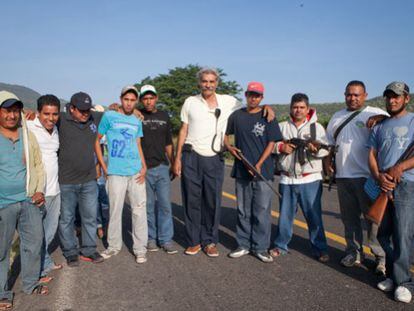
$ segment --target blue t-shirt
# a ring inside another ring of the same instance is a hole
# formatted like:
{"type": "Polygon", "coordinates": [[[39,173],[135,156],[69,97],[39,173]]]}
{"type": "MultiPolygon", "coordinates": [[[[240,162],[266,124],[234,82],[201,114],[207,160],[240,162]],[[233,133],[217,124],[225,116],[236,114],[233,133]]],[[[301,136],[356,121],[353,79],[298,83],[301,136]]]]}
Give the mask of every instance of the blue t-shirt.
{"type": "MultiPolygon", "coordinates": [[[[376,150],[377,152],[377,159],[380,172],[383,171],[395,165],[399,158],[405,151],[414,138],[414,113],[408,113],[404,116],[399,118],[388,118],[375,127],[371,133],[368,141],[367,146],[376,150]]],[[[414,181],[414,168],[403,172],[403,178],[404,178],[410,181],[414,181]]]]}
{"type": "Polygon", "coordinates": [[[113,111],[109,111],[104,114],[99,125],[98,130],[99,134],[106,135],[107,139],[108,153],[108,174],[113,175],[130,176],[134,175],[140,171],[142,167],[142,163],[140,157],[136,140],[138,138],[143,136],[142,126],[142,122],[133,115],[126,115],[113,111]]]}
{"type": "MultiPolygon", "coordinates": [[[[230,135],[234,134],[235,142],[235,146],[242,151],[243,155],[248,159],[251,164],[255,165],[263,153],[269,142],[279,141],[283,139],[279,126],[276,120],[269,122],[262,116],[262,111],[252,114],[247,112],[247,108],[242,108],[232,113],[228,120],[226,135],[230,135]]],[[[231,175],[233,178],[252,179],[252,177],[240,160],[236,159],[235,160],[231,175]]],[[[269,180],[273,180],[274,172],[274,164],[271,156],[269,156],[262,165],[261,172],[264,177],[269,180]]]]}
{"type": "Polygon", "coordinates": [[[19,128],[19,136],[18,140],[14,142],[0,134],[0,209],[8,205],[26,200],[26,167],[24,161],[22,130],[19,128]]]}

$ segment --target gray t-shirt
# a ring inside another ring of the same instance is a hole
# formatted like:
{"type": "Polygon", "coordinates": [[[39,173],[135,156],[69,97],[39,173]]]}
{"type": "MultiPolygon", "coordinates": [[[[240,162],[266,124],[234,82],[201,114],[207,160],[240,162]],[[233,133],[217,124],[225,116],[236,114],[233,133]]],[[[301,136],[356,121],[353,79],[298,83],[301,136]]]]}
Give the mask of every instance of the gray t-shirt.
{"type": "MultiPolygon", "coordinates": [[[[367,146],[376,150],[377,151],[378,165],[381,172],[395,165],[399,158],[405,151],[414,138],[414,113],[408,113],[404,116],[399,118],[389,118],[385,120],[373,129],[368,141],[367,146]]],[[[410,181],[414,181],[414,169],[411,169],[404,172],[403,177],[404,178],[410,181]]]]}
{"type": "Polygon", "coordinates": [[[59,133],[60,148],[58,157],[59,171],[59,184],[81,184],[96,179],[96,171],[95,167],[96,161],[94,146],[97,135],[97,128],[103,113],[92,112],[89,120],[85,123],[75,122],[69,112],[61,112],[59,121],[57,125],[59,133]]]}

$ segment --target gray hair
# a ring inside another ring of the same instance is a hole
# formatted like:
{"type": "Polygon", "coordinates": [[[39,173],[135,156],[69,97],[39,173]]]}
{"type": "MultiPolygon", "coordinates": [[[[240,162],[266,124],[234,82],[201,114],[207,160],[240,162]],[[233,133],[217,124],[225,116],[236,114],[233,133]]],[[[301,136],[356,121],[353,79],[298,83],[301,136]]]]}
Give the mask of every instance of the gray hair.
{"type": "Polygon", "coordinates": [[[210,67],[204,67],[198,71],[197,74],[197,78],[200,83],[201,80],[203,75],[208,74],[212,74],[216,76],[217,80],[218,83],[220,79],[220,76],[218,70],[214,68],[210,67]]]}

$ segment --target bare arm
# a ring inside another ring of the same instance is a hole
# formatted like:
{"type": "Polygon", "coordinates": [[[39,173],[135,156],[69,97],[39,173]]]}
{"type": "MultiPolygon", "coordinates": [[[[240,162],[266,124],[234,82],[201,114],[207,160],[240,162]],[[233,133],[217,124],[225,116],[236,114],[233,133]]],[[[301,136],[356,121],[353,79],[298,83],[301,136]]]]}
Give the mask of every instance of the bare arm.
{"type": "Polygon", "coordinates": [[[261,168],[264,162],[271,154],[274,148],[275,144],[275,142],[269,142],[262,154],[255,166],[256,169],[260,172],[261,172],[261,168]]]}
{"type": "Polygon", "coordinates": [[[393,181],[393,177],[392,177],[386,173],[383,173],[379,171],[379,169],[377,159],[377,151],[372,148],[369,150],[368,161],[369,168],[373,177],[377,180],[381,187],[382,191],[386,192],[394,189],[396,185],[393,181]]]}
{"type": "Polygon", "coordinates": [[[100,141],[102,139],[103,135],[98,133],[95,143],[95,152],[98,162],[104,173],[106,179],[107,173],[107,167],[103,157],[100,141]]]}
{"type": "Polygon", "coordinates": [[[141,184],[145,182],[145,177],[147,169],[145,160],[144,155],[142,149],[141,143],[141,139],[139,136],[136,140],[139,153],[141,161],[142,167],[139,173],[139,175],[136,179],[137,183],[141,184]]]}
{"type": "Polygon", "coordinates": [[[186,138],[188,133],[188,124],[186,123],[182,123],[182,125],[180,129],[177,144],[177,150],[175,159],[174,163],[174,167],[173,171],[176,176],[181,176],[181,163],[182,149],[186,138]]]}

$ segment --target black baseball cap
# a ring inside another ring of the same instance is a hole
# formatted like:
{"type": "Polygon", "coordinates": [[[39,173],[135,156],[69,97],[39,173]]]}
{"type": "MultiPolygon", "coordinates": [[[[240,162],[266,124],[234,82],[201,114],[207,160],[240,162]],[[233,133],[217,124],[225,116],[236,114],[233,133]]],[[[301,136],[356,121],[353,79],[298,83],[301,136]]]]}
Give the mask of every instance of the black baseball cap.
{"type": "Polygon", "coordinates": [[[70,100],[70,104],[80,110],[88,110],[92,108],[92,100],[90,96],[86,93],[82,92],[78,92],[73,95],[70,100]]]}

